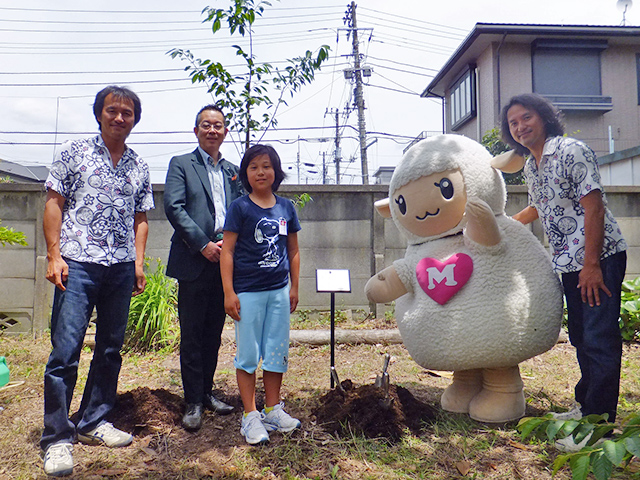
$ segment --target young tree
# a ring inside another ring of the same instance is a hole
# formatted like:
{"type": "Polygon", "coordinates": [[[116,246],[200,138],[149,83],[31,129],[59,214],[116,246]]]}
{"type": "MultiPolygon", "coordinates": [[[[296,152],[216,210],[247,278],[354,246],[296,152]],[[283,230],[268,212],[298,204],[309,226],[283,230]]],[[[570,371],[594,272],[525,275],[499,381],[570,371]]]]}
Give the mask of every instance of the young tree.
{"type": "Polygon", "coordinates": [[[191,51],[176,48],[166,52],[173,58],[179,58],[190,63],[185,69],[188,73],[193,83],[201,82],[206,84],[215,102],[226,111],[231,132],[236,132],[246,151],[256,131],[262,131],[260,141],[268,129],[277,124],[276,116],[279,105],[286,104],[285,95],[288,91],[291,96],[304,85],[313,81],[316,72],[329,55],[329,47],[324,45],[314,52],[308,51],[302,56],[287,60],[288,64],[285,68],[275,67],[268,63],[261,63],[256,60],[253,50],[253,32],[252,27],[257,17],[261,17],[265,6],[270,6],[270,3],[258,0],[232,0],[232,5],[226,10],[207,7],[201,12],[206,15],[204,22],[212,22],[213,35],[222,28],[222,22],[226,20],[231,36],[239,34],[243,37],[248,37],[248,51],[238,45],[233,46],[237,56],[243,59],[245,64],[245,73],[233,76],[221,63],[206,59],[196,58],[191,51]],[[270,90],[275,90],[278,97],[272,101],[269,95],[270,90]],[[257,117],[255,112],[259,109],[263,112],[261,118],[257,117]]]}

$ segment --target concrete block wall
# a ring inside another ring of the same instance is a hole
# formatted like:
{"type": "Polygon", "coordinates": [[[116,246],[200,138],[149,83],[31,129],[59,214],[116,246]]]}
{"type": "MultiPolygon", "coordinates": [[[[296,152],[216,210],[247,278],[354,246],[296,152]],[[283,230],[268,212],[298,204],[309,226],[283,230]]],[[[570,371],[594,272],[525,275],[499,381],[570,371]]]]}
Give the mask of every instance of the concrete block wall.
{"type": "Polygon", "coordinates": [[[53,296],[53,289],[48,287],[48,283],[44,277],[46,270],[46,247],[42,230],[42,219],[45,195],[42,184],[2,184],[0,190],[0,215],[1,225],[25,233],[28,246],[10,245],[0,246],[0,333],[13,334],[24,333],[31,334],[37,331],[42,331],[48,327],[48,314],[53,296]]]}
{"type": "MultiPolygon", "coordinates": [[[[330,305],[330,293],[316,293],[316,269],[349,269],[351,281],[351,293],[336,293],[336,307],[340,309],[360,309],[380,315],[391,306],[369,304],[364,293],[364,285],[371,276],[404,255],[406,243],[391,219],[384,219],[374,212],[373,203],[387,196],[388,187],[383,185],[358,186],[282,185],[280,195],[291,197],[306,192],[314,199],[299,212],[302,228],[299,237],[301,256],[301,288],[299,309],[328,310],[330,305]]],[[[0,246],[0,329],[6,333],[38,334],[48,327],[54,288],[44,277],[46,272],[46,248],[42,232],[42,216],[45,194],[41,185],[11,184],[0,184],[0,219],[3,225],[26,233],[29,246],[0,246]]],[[[606,187],[609,206],[619,222],[629,245],[627,277],[640,276],[640,187],[606,187]]],[[[156,209],[148,213],[150,233],[147,244],[147,256],[160,258],[166,265],[170,240],[173,230],[166,219],[162,204],[164,185],[155,185],[154,190],[156,209]]],[[[508,191],[507,214],[512,215],[527,205],[526,186],[509,186],[508,191]]],[[[541,241],[545,242],[539,222],[529,227],[541,241]]]]}

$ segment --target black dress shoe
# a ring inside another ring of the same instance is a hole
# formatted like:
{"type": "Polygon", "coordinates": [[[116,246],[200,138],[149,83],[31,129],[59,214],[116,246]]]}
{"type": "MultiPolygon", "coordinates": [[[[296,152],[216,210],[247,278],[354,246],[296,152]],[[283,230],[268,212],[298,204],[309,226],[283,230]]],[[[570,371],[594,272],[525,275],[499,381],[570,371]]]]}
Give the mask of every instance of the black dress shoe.
{"type": "Polygon", "coordinates": [[[230,413],[234,410],[233,406],[229,405],[215,397],[213,393],[211,393],[204,396],[204,407],[215,412],[220,415],[226,415],[230,413]]]}
{"type": "Polygon", "coordinates": [[[186,410],[182,420],[182,424],[185,429],[190,430],[199,430],[202,424],[203,405],[198,403],[199,404],[187,404],[186,410]]]}

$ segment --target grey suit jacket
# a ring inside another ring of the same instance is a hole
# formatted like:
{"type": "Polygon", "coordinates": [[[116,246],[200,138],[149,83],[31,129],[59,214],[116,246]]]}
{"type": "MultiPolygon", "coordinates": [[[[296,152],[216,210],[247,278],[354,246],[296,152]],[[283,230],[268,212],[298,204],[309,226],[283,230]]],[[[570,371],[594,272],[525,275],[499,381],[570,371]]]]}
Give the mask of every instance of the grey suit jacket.
{"type": "MultiPolygon", "coordinates": [[[[199,251],[210,241],[215,239],[215,212],[210,183],[204,160],[197,148],[194,152],[171,158],[165,183],[164,204],[165,214],[175,231],[171,240],[171,245],[166,274],[179,280],[190,281],[195,280],[210,263],[199,251]]],[[[225,196],[227,207],[235,199],[245,194],[238,174],[239,168],[228,161],[220,159],[224,180],[225,196]]]]}

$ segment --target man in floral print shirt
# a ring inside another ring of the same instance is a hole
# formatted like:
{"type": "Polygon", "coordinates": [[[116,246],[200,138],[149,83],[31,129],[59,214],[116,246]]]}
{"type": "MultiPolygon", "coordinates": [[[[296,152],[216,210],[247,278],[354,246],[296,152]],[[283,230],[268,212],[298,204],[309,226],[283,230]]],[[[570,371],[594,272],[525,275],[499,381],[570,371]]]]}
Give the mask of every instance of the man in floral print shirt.
{"type": "MultiPolygon", "coordinates": [[[[553,265],[556,271],[561,274],[568,311],[568,324],[570,340],[576,349],[582,377],[575,387],[576,409],[555,416],[561,419],[577,419],[590,414],[607,414],[610,422],[615,421],[619,387],[622,347],[622,340],[618,322],[620,310],[621,286],[625,274],[627,245],[617,224],[607,205],[600,177],[596,155],[588,146],[577,140],[565,136],[559,111],[544,97],[534,94],[524,94],[512,98],[502,111],[502,138],[520,154],[527,156],[524,169],[529,195],[529,205],[512,218],[527,224],[539,217],[551,245],[553,265]]],[[[556,446],[563,451],[576,451],[586,444],[590,437],[577,444],[571,436],[557,442],[556,446]]]]}
{"type": "Polygon", "coordinates": [[[47,250],[48,265],[46,278],[56,286],[51,321],[51,339],[53,347],[44,375],[44,429],[40,444],[45,453],[44,468],[48,475],[58,476],[71,474],[73,469],[72,444],[76,439],[84,443],[119,447],[131,444],[132,436],[113,427],[105,418],[114,405],[121,362],[120,351],[124,338],[131,295],[141,293],[146,285],[143,264],[148,229],[146,212],[154,206],[148,167],[124,142],[140,119],[141,109],[140,101],[136,94],[126,88],[110,86],[97,93],[94,105],[94,114],[100,129],[100,134],[92,138],[64,143],[56,156],[45,184],[47,191],[43,224],[47,250]],[[69,418],[69,411],[77,376],[78,364],[85,333],[94,307],[97,311],[96,343],[76,425],[69,418]]]}

